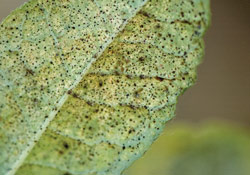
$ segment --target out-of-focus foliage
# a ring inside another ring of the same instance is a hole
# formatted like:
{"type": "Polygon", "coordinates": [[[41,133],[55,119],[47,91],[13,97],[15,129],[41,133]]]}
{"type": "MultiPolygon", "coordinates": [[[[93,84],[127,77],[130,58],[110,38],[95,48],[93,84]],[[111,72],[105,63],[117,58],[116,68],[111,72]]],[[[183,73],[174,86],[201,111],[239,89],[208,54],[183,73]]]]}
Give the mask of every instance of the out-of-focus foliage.
{"type": "Polygon", "coordinates": [[[152,145],[151,149],[126,172],[123,174],[130,175],[250,175],[250,133],[237,127],[220,123],[211,123],[197,127],[192,127],[186,124],[172,126],[167,128],[163,135],[152,145]]]}

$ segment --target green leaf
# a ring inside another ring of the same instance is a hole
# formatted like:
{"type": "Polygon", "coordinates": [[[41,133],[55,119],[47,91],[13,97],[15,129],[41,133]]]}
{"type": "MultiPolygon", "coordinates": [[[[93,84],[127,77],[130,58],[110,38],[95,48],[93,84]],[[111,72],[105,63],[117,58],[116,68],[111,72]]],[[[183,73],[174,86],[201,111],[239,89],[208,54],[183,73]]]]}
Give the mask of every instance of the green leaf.
{"type": "Polygon", "coordinates": [[[0,103],[0,174],[14,174],[21,165],[17,174],[113,174],[118,174],[143,154],[157,137],[164,127],[165,123],[173,117],[178,96],[195,81],[197,66],[200,62],[203,55],[203,42],[202,37],[209,23],[209,3],[205,0],[188,1],[184,0],[153,0],[148,2],[141,0],[126,1],[84,0],[32,0],[10,14],[3,22],[0,29],[0,103]]]}
{"type": "Polygon", "coordinates": [[[241,129],[244,127],[230,124],[224,121],[218,122],[219,121],[200,124],[202,123],[193,126],[189,124],[185,123],[169,126],[152,146],[148,152],[140,159],[133,164],[124,174],[129,175],[150,175],[154,174],[161,175],[236,175],[245,175],[250,174],[250,141],[249,137],[250,135],[249,130],[241,129]]]}

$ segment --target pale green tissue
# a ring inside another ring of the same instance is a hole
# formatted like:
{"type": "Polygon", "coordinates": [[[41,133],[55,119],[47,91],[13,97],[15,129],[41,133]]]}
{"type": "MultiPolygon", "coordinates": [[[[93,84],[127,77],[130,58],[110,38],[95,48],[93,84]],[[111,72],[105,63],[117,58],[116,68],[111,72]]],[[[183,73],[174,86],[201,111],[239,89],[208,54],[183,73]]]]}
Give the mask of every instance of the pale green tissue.
{"type": "Polygon", "coordinates": [[[0,174],[13,174],[20,167],[17,174],[22,175],[50,174],[115,174],[119,174],[135,160],[143,154],[157,137],[164,127],[165,123],[173,117],[178,96],[194,83],[196,76],[196,68],[199,64],[203,55],[203,42],[202,37],[209,24],[209,5],[207,1],[175,0],[154,0],[150,1],[142,0],[113,0],[109,1],[101,0],[32,0],[10,14],[2,23],[0,29],[0,148],[0,174]]]}

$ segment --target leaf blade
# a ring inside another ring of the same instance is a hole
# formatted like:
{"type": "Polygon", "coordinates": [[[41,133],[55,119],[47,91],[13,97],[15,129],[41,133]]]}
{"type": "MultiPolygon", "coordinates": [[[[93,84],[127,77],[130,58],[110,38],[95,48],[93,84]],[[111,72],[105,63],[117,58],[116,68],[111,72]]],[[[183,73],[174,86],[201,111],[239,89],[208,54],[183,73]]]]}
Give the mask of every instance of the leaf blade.
{"type": "MultiPolygon", "coordinates": [[[[5,19],[1,25],[1,63],[1,87],[0,96],[3,100],[0,105],[1,127],[0,126],[1,139],[0,148],[5,151],[1,152],[1,173],[13,174],[34,144],[38,139],[63,103],[67,97],[66,92],[77,84],[83,74],[102,51],[111,41],[116,34],[123,26],[134,14],[145,2],[140,0],[134,5],[131,1],[129,7],[124,5],[117,9],[113,7],[114,1],[109,4],[112,11],[123,11],[129,8],[131,13],[116,13],[116,18],[110,23],[105,20],[106,16],[101,14],[101,9],[97,10],[96,4],[91,1],[48,1],[32,0],[25,4],[20,8],[5,19]],[[77,34],[74,30],[78,28],[77,23],[83,28],[86,24],[81,25],[83,19],[88,22],[89,27],[77,34]],[[85,47],[81,40],[81,36],[88,38],[88,44],[85,51],[78,51],[79,47],[85,47]],[[94,18],[99,15],[98,21],[97,28],[94,18]],[[61,85],[62,89],[58,89],[61,85]],[[119,25],[115,27],[112,25],[119,25]],[[92,28],[93,33],[90,32],[92,28]]],[[[109,17],[112,17],[112,12],[109,17]]]]}
{"type": "MultiPolygon", "coordinates": [[[[70,100],[66,102],[57,118],[65,119],[64,124],[73,123],[70,119],[79,115],[81,119],[85,122],[85,113],[78,115],[78,111],[88,110],[97,106],[97,110],[103,106],[106,116],[111,116],[115,121],[120,113],[116,114],[118,110],[123,111],[124,116],[121,121],[116,121],[119,125],[124,126],[124,121],[130,115],[129,122],[125,124],[124,134],[119,133],[119,128],[113,129],[112,125],[108,127],[108,118],[105,118],[104,127],[101,131],[105,130],[105,137],[100,137],[95,125],[100,126],[101,121],[96,118],[87,125],[88,130],[83,129],[87,135],[77,135],[78,131],[64,134],[65,125],[61,127],[57,124],[63,122],[58,119],[52,122],[47,133],[42,137],[54,138],[50,136],[57,135],[56,137],[67,136],[78,136],[72,140],[72,145],[77,145],[74,139],[87,140],[94,145],[89,145],[89,150],[87,155],[95,149],[105,155],[109,152],[114,143],[119,144],[115,150],[121,152],[117,159],[110,158],[96,157],[94,161],[86,162],[90,165],[81,167],[78,162],[72,161],[74,156],[67,159],[61,158],[58,155],[58,160],[48,158],[52,155],[60,154],[56,143],[52,150],[47,152],[43,152],[43,148],[49,148],[50,141],[39,140],[39,142],[31,152],[24,166],[36,163],[39,166],[46,166],[51,165],[55,168],[75,174],[92,172],[93,174],[112,173],[118,173],[141,155],[150,145],[160,132],[166,122],[174,116],[174,111],[178,96],[188,87],[193,84],[196,76],[195,69],[200,62],[203,52],[203,47],[201,37],[208,22],[205,14],[201,27],[197,22],[181,20],[168,21],[166,25],[162,15],[158,20],[154,14],[157,10],[144,10],[153,5],[146,4],[145,9],[141,11],[139,15],[127,25],[125,30],[113,41],[115,47],[113,51],[106,50],[100,58],[93,66],[77,87],[70,92],[70,100]],[[128,57],[132,55],[128,52],[134,53],[137,49],[144,53],[150,50],[152,57],[158,55],[154,59],[146,58],[148,65],[142,63],[138,64],[136,60],[144,62],[144,59],[135,54],[130,60],[132,64],[118,64],[121,60],[119,54],[128,57]],[[60,117],[63,113],[72,110],[78,104],[80,104],[72,117],[68,116],[60,117]],[[190,34],[188,39],[192,38],[195,43],[181,42],[181,37],[186,34],[190,34]],[[173,33],[177,32],[176,36],[171,36],[165,41],[162,35],[166,35],[165,30],[173,33]],[[148,29],[143,27],[145,33],[140,36],[140,24],[146,22],[148,29]],[[95,86],[90,87],[86,92],[82,88],[86,83],[88,87],[94,84],[98,87],[91,92],[95,86]],[[80,101],[71,104],[71,107],[67,108],[67,103],[72,103],[73,98],[80,98],[80,101]],[[142,120],[135,118],[133,114],[139,111],[138,118],[139,114],[143,114],[142,120]],[[101,167],[96,167],[96,171],[93,171],[95,161],[99,163],[101,167]],[[95,145],[97,138],[101,141],[105,140],[106,142],[95,145]],[[153,129],[145,128],[142,133],[137,131],[146,126],[153,129]],[[130,88],[135,82],[139,89],[130,88]],[[121,53],[117,53],[117,45],[120,45],[121,53]],[[183,66],[181,61],[185,56],[186,63],[183,66]],[[61,168],[67,164],[73,165],[69,168],[61,168]],[[119,87],[123,87],[122,96],[119,95],[120,92],[119,87]],[[154,50],[141,46],[143,45],[150,46],[154,50]],[[95,136],[93,140],[84,137],[95,136]],[[115,53],[114,59],[110,59],[114,51],[115,53]],[[101,74],[97,80],[95,74],[101,74]],[[118,80],[122,80],[123,84],[118,84],[118,80]],[[144,137],[144,141],[135,141],[144,137]],[[131,48],[133,44],[140,47],[131,48]],[[150,87],[141,90],[145,85],[150,87]],[[131,97],[127,101],[127,93],[131,97]],[[160,65],[166,65],[159,70],[160,65]],[[91,74],[94,74],[90,84],[91,74]],[[108,84],[111,80],[115,84],[108,84]],[[98,70],[99,65],[104,66],[98,70]],[[171,46],[171,43],[179,48],[171,46]],[[190,43],[190,51],[187,46],[190,43]],[[100,100],[101,96],[105,96],[104,98],[100,100]],[[153,28],[154,33],[150,33],[153,28]],[[141,144],[136,148],[136,144],[141,144]],[[138,132],[139,137],[135,136],[138,132]],[[168,46],[163,49],[162,46],[168,46]],[[155,54],[161,51],[161,54],[155,54]],[[167,60],[161,59],[167,57],[167,60]],[[171,65],[172,61],[176,62],[171,65]],[[143,123],[142,127],[139,122],[143,123]],[[143,42],[146,38],[147,42],[143,42]],[[154,63],[158,60],[158,64],[154,63]],[[140,70],[133,71],[138,68],[140,70]],[[105,68],[105,63],[108,63],[105,68]],[[92,96],[94,100],[91,101],[92,96]],[[133,123],[135,119],[136,124],[133,123]],[[47,159],[43,158],[44,155],[47,159]]],[[[64,54],[70,53],[72,48],[67,42],[63,42],[64,54]]],[[[202,9],[201,1],[196,1],[194,8],[202,9]]],[[[78,40],[73,43],[74,50],[82,46],[77,47],[81,41],[78,40]]],[[[175,1],[171,13],[175,11],[175,5],[183,1],[175,1]]],[[[156,9],[160,9],[165,6],[161,4],[155,4],[156,9]]],[[[71,27],[69,36],[74,35],[74,29],[71,27]]],[[[56,34],[61,31],[59,27],[52,33],[56,34]]],[[[75,57],[79,57],[81,53],[76,51],[75,57]]],[[[66,41],[67,37],[63,34],[62,41],[66,41]]],[[[66,125],[68,130],[75,130],[70,126],[66,125]]],[[[107,14],[113,14],[112,10],[107,14]]],[[[102,1],[103,5],[105,6],[105,1],[102,1]]],[[[173,17],[180,18],[173,14],[173,17]]],[[[78,154],[80,157],[85,155],[78,154]]],[[[84,145],[82,149],[86,149],[84,145]]]]}
{"type": "MultiPolygon", "coordinates": [[[[164,127],[165,123],[173,117],[178,97],[183,91],[194,83],[196,76],[196,67],[201,61],[203,54],[203,43],[201,38],[205,32],[205,28],[208,24],[207,18],[207,14],[200,19],[192,21],[170,21],[165,25],[165,20],[159,19],[151,19],[156,10],[146,13],[146,9],[153,5],[154,1],[145,6],[128,24],[125,28],[105,51],[101,57],[94,63],[77,87],[72,90],[69,98],[47,130],[48,135],[56,135],[53,137],[47,136],[52,140],[47,142],[41,140],[27,159],[24,166],[31,167],[39,166],[53,168],[73,174],[118,174],[146,151],[150,145],[157,137],[164,127]],[[139,36],[141,25],[150,21],[145,27],[154,34],[150,36],[145,43],[133,42],[151,34],[149,31],[139,36]],[[186,30],[188,40],[191,38],[194,42],[188,42],[191,47],[178,48],[172,53],[175,47],[187,44],[187,41],[180,42],[186,30]],[[53,138],[64,137],[60,140],[62,143],[54,144],[52,151],[47,151],[53,138]],[[63,140],[66,140],[71,145],[69,150],[63,148],[63,140]],[[177,32],[176,36],[170,36],[164,32],[169,30],[177,32]],[[74,150],[80,150],[86,148],[84,154],[75,154],[74,150]],[[161,47],[166,46],[170,41],[174,46],[168,46],[167,50],[161,47]],[[109,156],[109,151],[116,151],[109,156]],[[171,38],[164,40],[165,35],[171,38]],[[154,40],[160,41],[155,45],[154,40]],[[160,71],[161,64],[165,65],[160,71]],[[72,148],[73,156],[69,153],[72,148]],[[79,148],[73,147],[79,144],[79,148]],[[63,155],[59,155],[63,149],[63,155]],[[146,56],[151,53],[148,58],[146,56]],[[144,59],[140,59],[143,55],[144,59]],[[56,161],[53,157],[57,157],[56,161]],[[154,29],[152,32],[152,25],[154,29]]],[[[199,0],[194,7],[195,14],[200,12],[196,9],[204,10],[199,0]]],[[[159,4],[155,4],[153,8],[160,9],[165,6],[158,2],[159,4]]],[[[180,1],[175,1],[174,4],[181,4],[180,1]]]]}

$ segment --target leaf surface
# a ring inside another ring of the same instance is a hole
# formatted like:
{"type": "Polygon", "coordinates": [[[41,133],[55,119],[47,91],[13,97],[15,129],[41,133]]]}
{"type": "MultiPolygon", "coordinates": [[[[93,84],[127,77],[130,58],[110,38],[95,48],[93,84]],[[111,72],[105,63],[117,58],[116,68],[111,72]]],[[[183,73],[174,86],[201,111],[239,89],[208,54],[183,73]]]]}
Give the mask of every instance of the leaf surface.
{"type": "Polygon", "coordinates": [[[209,22],[209,9],[208,2],[200,0],[191,1],[177,0],[173,1],[163,0],[153,0],[148,2],[140,0],[132,1],[106,1],[102,0],[90,1],[86,0],[58,1],[32,0],[12,13],[1,25],[0,44],[0,95],[1,99],[0,106],[1,125],[0,130],[0,143],[1,155],[0,162],[2,174],[12,174],[21,166],[17,174],[50,174],[118,174],[144,153],[159,134],[164,127],[165,123],[173,117],[178,96],[195,81],[197,66],[200,62],[203,55],[203,42],[202,37],[209,22]]]}

